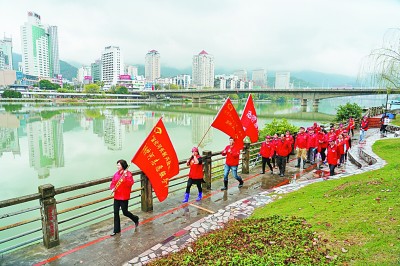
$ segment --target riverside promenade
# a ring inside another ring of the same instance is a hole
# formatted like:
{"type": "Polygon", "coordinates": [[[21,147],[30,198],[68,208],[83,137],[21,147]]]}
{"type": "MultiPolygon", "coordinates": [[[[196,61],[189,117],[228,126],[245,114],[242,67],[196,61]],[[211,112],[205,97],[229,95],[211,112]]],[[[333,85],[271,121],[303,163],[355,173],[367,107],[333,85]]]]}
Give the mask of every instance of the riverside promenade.
{"type": "MultiPolygon", "coordinates": [[[[179,250],[206,232],[222,227],[229,219],[242,219],[250,216],[254,209],[279,199],[281,194],[300,189],[309,184],[319,182],[327,182],[320,177],[328,170],[326,166],[321,170],[317,170],[315,166],[310,166],[306,169],[294,168],[295,163],[294,156],[287,168],[285,177],[280,177],[275,174],[259,174],[260,168],[255,166],[248,175],[242,175],[245,182],[243,188],[237,188],[238,183],[231,176],[228,191],[219,191],[223,181],[213,181],[211,191],[205,191],[202,201],[196,203],[197,190],[194,186],[188,203],[182,204],[183,193],[170,195],[165,201],[154,205],[154,210],[147,213],[132,209],[133,213],[140,216],[140,225],[136,229],[131,221],[121,214],[122,233],[111,238],[113,223],[112,219],[69,233],[60,236],[60,245],[51,249],[47,249],[40,243],[6,254],[1,255],[0,265],[144,265],[150,260],[158,256],[179,250]]],[[[359,145],[357,140],[353,140],[353,147],[351,151],[351,157],[359,163],[355,164],[347,162],[344,167],[336,170],[338,174],[329,179],[336,179],[380,168],[385,165],[384,161],[377,157],[372,151],[372,145],[380,136],[378,129],[372,129],[368,131],[366,144],[359,145]],[[374,163],[364,161],[359,157],[360,151],[375,159],[374,163]]],[[[394,135],[389,133],[388,138],[394,135]]]]}

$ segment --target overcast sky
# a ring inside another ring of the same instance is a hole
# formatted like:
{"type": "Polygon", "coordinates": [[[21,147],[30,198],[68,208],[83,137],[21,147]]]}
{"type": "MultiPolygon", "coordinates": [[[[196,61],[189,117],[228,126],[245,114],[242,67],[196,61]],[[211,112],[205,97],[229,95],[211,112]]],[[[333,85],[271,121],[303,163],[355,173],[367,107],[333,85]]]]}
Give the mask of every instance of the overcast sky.
{"type": "Polygon", "coordinates": [[[249,72],[256,68],[264,68],[268,71],[291,71],[308,70],[357,76],[362,59],[374,49],[381,46],[383,37],[389,28],[400,28],[400,0],[205,0],[200,1],[188,0],[144,0],[140,1],[98,0],[39,0],[35,1],[21,0],[0,0],[0,34],[13,37],[14,52],[21,53],[20,27],[27,19],[27,11],[33,11],[41,15],[43,24],[58,26],[60,60],[89,64],[100,58],[103,48],[112,44],[121,48],[125,63],[134,64],[144,64],[144,56],[150,50],[154,49],[160,52],[162,65],[180,68],[191,67],[192,57],[203,49],[214,56],[216,68],[245,69],[249,72]]]}

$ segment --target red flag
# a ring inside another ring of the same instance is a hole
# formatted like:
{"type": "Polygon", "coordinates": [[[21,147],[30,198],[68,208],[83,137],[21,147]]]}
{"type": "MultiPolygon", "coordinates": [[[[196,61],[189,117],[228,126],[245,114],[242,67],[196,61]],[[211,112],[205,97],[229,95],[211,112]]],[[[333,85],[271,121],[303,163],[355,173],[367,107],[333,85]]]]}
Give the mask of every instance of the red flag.
{"type": "Polygon", "coordinates": [[[249,94],[246,104],[241,117],[241,122],[244,129],[245,133],[250,139],[252,143],[257,142],[258,140],[258,132],[259,134],[258,127],[257,118],[253,100],[251,94],[249,94]]]}
{"type": "Polygon", "coordinates": [[[225,133],[231,137],[235,140],[235,144],[239,149],[243,149],[243,140],[246,135],[244,131],[239,117],[230,99],[228,97],[227,99],[215,118],[211,126],[220,130],[225,133]]]}
{"type": "Polygon", "coordinates": [[[174,148],[161,118],[160,118],[148,136],[132,159],[131,162],[136,164],[146,175],[149,179],[156,195],[160,202],[166,199],[168,195],[168,187],[169,179],[179,173],[179,162],[174,148]]]}

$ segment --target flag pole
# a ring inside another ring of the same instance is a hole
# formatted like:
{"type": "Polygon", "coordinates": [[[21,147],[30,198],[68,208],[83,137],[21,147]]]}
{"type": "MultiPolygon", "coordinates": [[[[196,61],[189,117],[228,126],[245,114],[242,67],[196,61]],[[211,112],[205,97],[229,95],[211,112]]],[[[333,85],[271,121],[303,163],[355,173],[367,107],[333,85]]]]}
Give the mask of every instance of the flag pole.
{"type": "Polygon", "coordinates": [[[208,129],[204,135],[203,136],[200,142],[198,143],[197,147],[199,147],[202,142],[209,131],[211,127],[211,124],[208,129]]]}

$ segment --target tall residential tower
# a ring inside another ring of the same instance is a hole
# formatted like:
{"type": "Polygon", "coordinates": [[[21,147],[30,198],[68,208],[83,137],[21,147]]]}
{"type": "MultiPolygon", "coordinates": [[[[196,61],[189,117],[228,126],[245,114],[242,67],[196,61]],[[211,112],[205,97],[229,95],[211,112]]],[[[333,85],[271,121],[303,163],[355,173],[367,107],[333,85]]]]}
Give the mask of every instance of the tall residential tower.
{"type": "Polygon", "coordinates": [[[0,70],[4,69],[8,70],[12,70],[13,69],[12,50],[12,38],[7,38],[5,36],[3,40],[0,40],[0,70]]]}
{"type": "Polygon", "coordinates": [[[214,58],[213,56],[208,54],[206,51],[202,50],[198,55],[193,56],[192,73],[192,83],[199,88],[206,87],[213,88],[214,86],[214,58]]]}
{"type": "Polygon", "coordinates": [[[116,85],[120,75],[124,75],[124,65],[121,53],[120,48],[116,46],[107,46],[103,52],[101,57],[102,67],[102,80],[106,88],[111,86],[116,85]]]}
{"type": "Polygon", "coordinates": [[[28,21],[21,26],[22,54],[22,58],[23,72],[26,74],[41,77],[53,77],[60,73],[58,46],[58,41],[57,26],[44,26],[41,22],[41,18],[39,14],[32,12],[28,12],[28,21]]]}
{"type": "Polygon", "coordinates": [[[152,82],[161,77],[160,58],[160,54],[155,50],[151,50],[146,54],[145,59],[145,77],[147,81],[152,82]]]}

